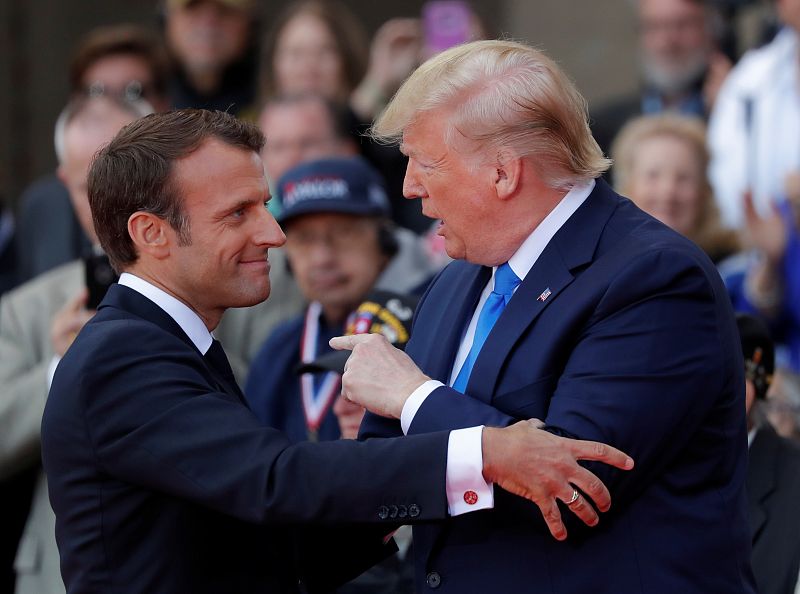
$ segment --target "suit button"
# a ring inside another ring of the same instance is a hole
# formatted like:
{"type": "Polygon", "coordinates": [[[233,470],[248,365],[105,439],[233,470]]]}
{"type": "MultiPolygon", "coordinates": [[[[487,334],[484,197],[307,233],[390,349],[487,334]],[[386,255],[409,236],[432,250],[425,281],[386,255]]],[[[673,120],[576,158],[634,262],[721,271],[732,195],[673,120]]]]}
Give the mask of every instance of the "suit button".
{"type": "Polygon", "coordinates": [[[435,589],[439,587],[441,583],[441,577],[439,573],[435,571],[431,571],[433,572],[428,573],[426,577],[426,582],[429,588],[435,589]]]}
{"type": "Polygon", "coordinates": [[[405,505],[400,505],[398,508],[398,518],[402,519],[407,517],[408,515],[408,509],[405,505]]]}
{"type": "Polygon", "coordinates": [[[408,513],[411,518],[415,518],[419,516],[420,514],[420,508],[415,504],[413,504],[408,507],[408,513]]]}
{"type": "Polygon", "coordinates": [[[389,516],[392,520],[393,519],[397,518],[398,514],[398,507],[395,505],[390,505],[389,508],[389,516]]]}
{"type": "Polygon", "coordinates": [[[387,506],[380,506],[378,510],[378,515],[381,520],[384,520],[388,518],[389,514],[389,510],[387,506]]]}

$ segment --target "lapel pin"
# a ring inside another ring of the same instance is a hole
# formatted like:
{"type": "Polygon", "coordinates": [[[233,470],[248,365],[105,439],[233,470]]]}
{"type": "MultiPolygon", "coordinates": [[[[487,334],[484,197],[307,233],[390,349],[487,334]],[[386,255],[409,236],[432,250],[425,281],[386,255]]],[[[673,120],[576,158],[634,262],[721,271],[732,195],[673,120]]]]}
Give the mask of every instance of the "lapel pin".
{"type": "Polygon", "coordinates": [[[547,301],[546,300],[552,293],[549,287],[548,287],[541,293],[537,299],[537,301],[543,302],[547,301]]]}

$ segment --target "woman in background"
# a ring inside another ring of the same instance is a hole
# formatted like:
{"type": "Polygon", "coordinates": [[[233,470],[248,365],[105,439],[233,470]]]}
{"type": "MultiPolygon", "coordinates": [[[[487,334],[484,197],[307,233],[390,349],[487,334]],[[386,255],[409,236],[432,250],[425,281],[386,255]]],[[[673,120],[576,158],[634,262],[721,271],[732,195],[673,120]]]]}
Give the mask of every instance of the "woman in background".
{"type": "Polygon", "coordinates": [[[706,174],[709,156],[706,146],[705,126],[699,119],[677,114],[661,114],[637,117],[624,126],[612,145],[614,185],[618,192],[628,197],[641,208],[662,222],[691,240],[704,250],[715,263],[737,251],[739,244],[736,233],[722,227],[719,215],[706,174]]]}

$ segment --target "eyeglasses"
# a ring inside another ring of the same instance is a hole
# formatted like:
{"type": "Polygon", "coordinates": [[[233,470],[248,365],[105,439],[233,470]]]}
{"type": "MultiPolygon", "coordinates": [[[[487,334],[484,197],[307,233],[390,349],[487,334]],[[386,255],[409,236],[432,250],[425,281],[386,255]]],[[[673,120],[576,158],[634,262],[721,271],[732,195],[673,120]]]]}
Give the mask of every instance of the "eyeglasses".
{"type": "Polygon", "coordinates": [[[113,89],[109,88],[102,82],[95,82],[88,86],[84,91],[87,96],[91,98],[103,96],[130,102],[134,102],[152,96],[154,90],[152,85],[136,80],[132,80],[125,85],[122,89],[113,89]]]}

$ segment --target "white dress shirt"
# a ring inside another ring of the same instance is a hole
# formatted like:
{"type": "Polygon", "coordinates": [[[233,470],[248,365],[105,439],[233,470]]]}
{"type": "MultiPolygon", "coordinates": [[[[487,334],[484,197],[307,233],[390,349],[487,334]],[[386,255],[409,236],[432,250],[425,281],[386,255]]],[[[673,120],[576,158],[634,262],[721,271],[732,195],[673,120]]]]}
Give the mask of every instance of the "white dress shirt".
{"type": "MultiPolygon", "coordinates": [[[[508,261],[510,267],[522,282],[552,238],[563,225],[583,203],[595,187],[595,180],[574,186],[526,239],[508,261]]],[[[493,507],[493,486],[483,481],[479,487],[457,483],[451,484],[448,480],[448,502],[452,510],[489,508],[493,507]],[[465,495],[466,490],[473,490],[477,495],[477,503],[473,505],[467,504],[465,495]]],[[[494,286],[494,275],[497,271],[495,266],[491,278],[483,290],[470,322],[464,334],[452,368],[448,385],[452,386],[471,349],[480,312],[494,286]]],[[[403,432],[407,434],[415,415],[425,400],[432,392],[443,384],[436,380],[429,380],[412,393],[405,403],[401,415],[401,425],[403,432]]],[[[454,455],[463,447],[468,449],[470,445],[461,443],[454,435],[455,431],[451,433],[449,455],[454,455]]]]}

